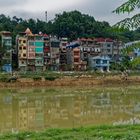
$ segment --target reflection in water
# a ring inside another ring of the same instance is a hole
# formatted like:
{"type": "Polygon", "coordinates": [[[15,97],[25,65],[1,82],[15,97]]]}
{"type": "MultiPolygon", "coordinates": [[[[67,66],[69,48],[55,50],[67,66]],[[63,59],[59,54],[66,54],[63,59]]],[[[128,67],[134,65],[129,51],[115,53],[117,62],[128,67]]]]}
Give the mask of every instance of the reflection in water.
{"type": "Polygon", "coordinates": [[[54,89],[48,91],[52,92],[53,90],[53,94],[48,94],[46,89],[26,89],[25,91],[21,90],[22,91],[16,90],[0,90],[0,131],[3,132],[11,131],[34,130],[38,130],[53,127],[73,127],[89,125],[108,124],[115,124],[113,125],[121,124],[127,124],[140,123],[140,95],[137,93],[132,93],[130,90],[129,94],[124,94],[118,89],[115,93],[112,91],[108,91],[104,90],[103,92],[97,93],[91,90],[93,93],[82,93],[79,91],[76,93],[59,94],[54,89]]]}

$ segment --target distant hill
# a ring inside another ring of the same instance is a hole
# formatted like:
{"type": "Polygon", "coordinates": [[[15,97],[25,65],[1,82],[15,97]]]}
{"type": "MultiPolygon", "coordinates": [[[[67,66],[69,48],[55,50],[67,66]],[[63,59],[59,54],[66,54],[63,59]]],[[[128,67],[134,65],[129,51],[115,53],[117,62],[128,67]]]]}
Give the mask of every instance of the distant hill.
{"type": "Polygon", "coordinates": [[[56,14],[55,18],[47,23],[38,19],[35,19],[37,20],[31,18],[27,20],[24,20],[15,16],[13,17],[12,18],[3,14],[0,15],[0,31],[2,31],[4,30],[12,32],[13,38],[13,42],[14,44],[15,37],[18,32],[23,32],[28,27],[31,29],[33,33],[39,33],[40,31],[44,33],[56,35],[59,37],[65,37],[63,36],[70,38],[70,40],[73,40],[79,37],[101,37],[108,38],[119,39],[126,42],[130,41],[137,40],[140,38],[140,28],[135,31],[131,31],[127,30],[121,32],[117,32],[114,30],[112,28],[109,24],[108,22],[104,21],[103,22],[97,21],[94,18],[94,17],[84,14],[78,11],[72,11],[70,12],[64,12],[61,14],[56,14]]]}

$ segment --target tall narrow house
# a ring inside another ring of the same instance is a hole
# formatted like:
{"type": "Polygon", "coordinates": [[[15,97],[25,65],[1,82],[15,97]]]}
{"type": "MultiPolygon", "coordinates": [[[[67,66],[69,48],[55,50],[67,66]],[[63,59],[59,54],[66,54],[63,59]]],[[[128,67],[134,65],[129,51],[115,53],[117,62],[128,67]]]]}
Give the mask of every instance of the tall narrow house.
{"type": "Polygon", "coordinates": [[[27,38],[25,37],[19,37],[18,40],[18,61],[19,69],[22,71],[26,71],[27,69],[27,38]]]}
{"type": "Polygon", "coordinates": [[[68,38],[61,38],[60,43],[60,70],[67,70],[67,58],[66,47],[68,44],[68,38]]]}
{"type": "Polygon", "coordinates": [[[25,34],[24,34],[18,38],[18,58],[19,62],[18,60],[19,69],[22,71],[41,71],[43,70],[44,62],[44,43],[43,36],[41,35],[32,34],[32,33],[28,27],[25,32],[25,34]]]}
{"type": "Polygon", "coordinates": [[[60,41],[55,37],[51,37],[50,40],[50,52],[51,56],[50,65],[50,69],[55,71],[59,70],[60,56],[59,49],[60,51],[60,41]]]}
{"type": "Polygon", "coordinates": [[[8,72],[8,73],[12,72],[12,37],[10,32],[6,31],[3,31],[0,33],[1,37],[1,43],[0,48],[1,52],[0,53],[1,65],[2,71],[8,72]]]}
{"type": "Polygon", "coordinates": [[[87,64],[87,62],[82,60],[81,57],[80,43],[78,41],[74,41],[76,42],[73,42],[67,46],[67,64],[70,69],[70,70],[74,70],[78,71],[82,70],[86,70],[87,66],[86,68],[87,64]]]}
{"type": "Polygon", "coordinates": [[[50,37],[46,34],[43,35],[44,41],[44,70],[48,70],[50,68],[51,60],[51,54],[50,50],[51,52],[50,47],[50,37]]]}

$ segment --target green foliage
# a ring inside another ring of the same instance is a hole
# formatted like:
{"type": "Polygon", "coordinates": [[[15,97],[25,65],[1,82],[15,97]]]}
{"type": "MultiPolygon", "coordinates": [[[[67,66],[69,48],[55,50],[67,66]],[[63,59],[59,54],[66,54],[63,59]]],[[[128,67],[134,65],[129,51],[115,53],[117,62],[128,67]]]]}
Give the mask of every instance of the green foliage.
{"type": "Polygon", "coordinates": [[[140,57],[138,57],[134,59],[131,63],[133,69],[137,69],[135,68],[140,67],[140,57]]]}
{"type": "Polygon", "coordinates": [[[38,81],[42,79],[42,77],[37,75],[36,74],[33,78],[34,81],[38,81]]]}
{"type": "Polygon", "coordinates": [[[45,80],[54,81],[56,78],[57,80],[57,77],[51,76],[45,76],[45,80]]]}
{"type": "Polygon", "coordinates": [[[129,13],[133,11],[137,8],[140,8],[140,1],[138,0],[128,0],[120,6],[115,10],[112,12],[115,12],[119,14],[119,13],[123,13],[128,12],[129,13]]]}
{"type": "Polygon", "coordinates": [[[56,14],[55,18],[52,20],[47,22],[47,23],[38,19],[36,20],[32,19],[24,20],[15,16],[12,18],[4,16],[6,15],[1,14],[0,17],[0,31],[5,30],[12,32],[13,41],[13,45],[15,44],[15,40],[16,36],[19,32],[24,32],[28,26],[31,29],[34,34],[36,34],[40,32],[41,31],[44,33],[55,35],[57,35],[59,37],[67,37],[71,39],[69,40],[74,40],[78,38],[79,37],[87,37],[85,38],[92,37],[98,37],[109,38],[118,39],[126,42],[131,41],[138,39],[139,39],[140,35],[140,30],[134,31],[134,32],[127,30],[122,30],[122,29],[118,32],[116,32],[116,29],[112,28],[109,24],[109,23],[104,21],[102,22],[96,21],[94,18],[94,17],[84,14],[83,14],[78,11],[73,11],[69,12],[64,12],[61,14],[56,14]]]}
{"type": "Polygon", "coordinates": [[[49,129],[45,131],[41,132],[27,132],[15,134],[0,135],[0,139],[3,140],[41,140],[94,140],[92,139],[97,140],[138,140],[140,139],[140,135],[139,131],[140,127],[139,125],[134,125],[132,126],[102,126],[88,127],[84,127],[69,129],[49,129]]]}
{"type": "MultiPolygon", "coordinates": [[[[130,13],[134,11],[135,10],[140,8],[140,0],[127,0],[127,1],[113,11],[114,12],[118,14],[128,12],[126,13],[130,13]]],[[[140,19],[140,15],[139,13],[130,18],[127,18],[117,23],[115,26],[120,27],[131,29],[134,29],[140,27],[140,23],[139,25],[140,19]]]]}
{"type": "Polygon", "coordinates": [[[132,68],[131,62],[129,56],[124,56],[121,63],[122,68],[121,66],[122,70],[121,71],[127,70],[132,68]]]}
{"type": "Polygon", "coordinates": [[[8,77],[0,77],[0,82],[8,82],[8,77]]]}
{"type": "Polygon", "coordinates": [[[130,54],[128,53],[133,53],[134,51],[134,49],[140,49],[140,43],[136,43],[136,44],[130,46],[123,49],[122,50],[122,54],[126,56],[130,54]]]}
{"type": "Polygon", "coordinates": [[[64,12],[61,14],[56,14],[56,15],[53,21],[54,22],[50,21],[47,23],[38,19],[36,20],[32,19],[26,20],[24,20],[15,16],[11,19],[10,17],[6,17],[5,15],[0,15],[0,20],[1,26],[0,30],[7,30],[13,33],[13,43],[18,32],[23,32],[28,26],[32,31],[34,33],[38,33],[39,31],[43,31],[41,32],[49,34],[54,34],[58,36],[58,37],[62,37],[64,36],[70,38],[70,40],[77,39],[75,38],[82,37],[113,37],[114,35],[111,30],[110,24],[104,21],[103,22],[95,21],[94,17],[80,13],[79,11],[72,11],[70,12],[64,12]]]}

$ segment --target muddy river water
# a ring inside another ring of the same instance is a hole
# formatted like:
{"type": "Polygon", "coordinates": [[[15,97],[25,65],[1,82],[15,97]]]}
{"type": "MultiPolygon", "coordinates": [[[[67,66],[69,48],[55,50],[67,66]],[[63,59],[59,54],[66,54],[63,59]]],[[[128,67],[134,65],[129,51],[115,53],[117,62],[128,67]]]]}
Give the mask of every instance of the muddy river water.
{"type": "Polygon", "coordinates": [[[27,130],[34,131],[42,130],[48,128],[71,128],[85,126],[90,126],[108,124],[114,125],[127,124],[140,124],[140,86],[133,86],[125,87],[77,87],[73,88],[67,87],[44,88],[40,88],[16,89],[0,89],[0,132],[12,132],[23,131],[27,130]]]}

